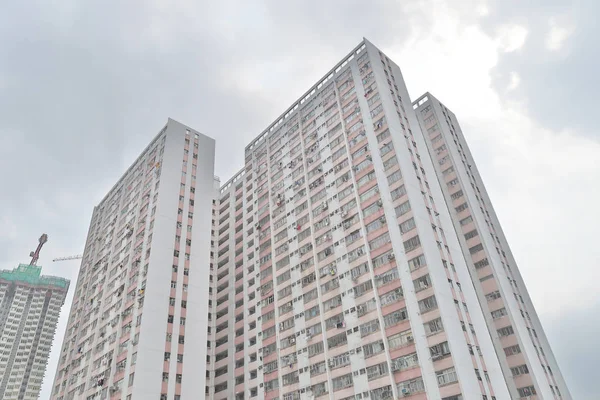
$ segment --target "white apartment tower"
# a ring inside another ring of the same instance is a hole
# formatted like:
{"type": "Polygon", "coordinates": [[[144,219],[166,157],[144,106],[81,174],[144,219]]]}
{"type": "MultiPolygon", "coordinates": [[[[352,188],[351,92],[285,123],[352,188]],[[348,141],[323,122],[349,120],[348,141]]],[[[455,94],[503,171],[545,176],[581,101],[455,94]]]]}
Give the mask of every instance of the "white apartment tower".
{"type": "MultiPolygon", "coordinates": [[[[481,282],[483,270],[475,268],[474,243],[464,224],[465,213],[455,191],[448,188],[449,172],[439,164],[449,153],[454,164],[461,164],[455,147],[432,144],[433,135],[421,131],[433,125],[422,103],[416,116],[399,68],[366,39],[246,147],[244,168],[223,185],[214,213],[215,266],[211,276],[209,363],[206,398],[286,400],[315,399],[343,400],[426,399],[459,400],[484,399],[571,399],[560,373],[494,215],[493,220],[500,241],[499,250],[506,252],[505,266],[513,270],[508,281],[499,257],[483,269],[498,276],[505,315],[488,296],[495,278],[481,282]]],[[[464,170],[456,167],[465,191],[470,209],[479,207],[464,170]]],[[[484,235],[483,215],[473,215],[479,234],[484,235]]],[[[461,147],[467,148],[461,135],[461,147]]]]}
{"type": "Polygon", "coordinates": [[[87,399],[195,399],[205,389],[207,324],[209,284],[211,206],[214,198],[214,140],[170,119],[167,124],[94,210],[51,397],[56,400],[87,399]]]}
{"type": "Polygon", "coordinates": [[[64,303],[69,285],[69,281],[59,277],[41,275],[41,267],[34,265],[20,264],[16,269],[0,271],[0,400],[33,400],[38,398],[61,308],[64,303]]]}
{"type": "Polygon", "coordinates": [[[483,183],[455,115],[428,92],[413,104],[446,201],[449,207],[453,224],[459,235],[459,240],[492,338],[513,398],[525,398],[537,396],[544,399],[560,398],[571,399],[570,395],[540,322],[483,183]]]}
{"type": "Polygon", "coordinates": [[[53,389],[52,399],[191,400],[197,399],[336,400],[393,400],[402,398],[440,400],[571,399],[454,115],[429,94],[412,105],[399,67],[366,39],[246,147],[244,167],[221,187],[213,177],[214,141],[171,120],[94,211],[71,313],[53,389]]]}

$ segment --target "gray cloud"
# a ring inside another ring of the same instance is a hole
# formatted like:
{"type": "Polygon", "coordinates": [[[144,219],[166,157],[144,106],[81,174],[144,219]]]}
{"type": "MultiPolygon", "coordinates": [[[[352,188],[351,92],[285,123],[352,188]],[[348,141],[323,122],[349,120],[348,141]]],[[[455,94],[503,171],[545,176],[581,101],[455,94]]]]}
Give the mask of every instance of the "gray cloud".
{"type": "Polygon", "coordinates": [[[594,121],[590,116],[595,114],[600,104],[594,91],[600,84],[597,72],[600,68],[600,47],[597,39],[600,35],[597,18],[600,13],[600,3],[594,0],[557,0],[515,1],[493,0],[490,15],[482,21],[482,26],[490,32],[501,24],[514,23],[525,26],[528,31],[527,41],[520,51],[503,54],[495,70],[494,84],[497,90],[507,99],[524,101],[531,116],[547,127],[554,129],[572,129],[579,133],[600,140],[600,134],[594,121]],[[568,25],[574,30],[559,51],[549,51],[546,47],[552,20],[568,25]],[[513,72],[520,76],[520,84],[518,88],[510,92],[506,90],[513,72]]]}
{"type": "Polygon", "coordinates": [[[598,354],[594,347],[600,335],[600,301],[584,309],[566,312],[559,318],[544,322],[549,341],[559,362],[559,366],[565,378],[574,399],[591,400],[598,398],[598,391],[595,385],[598,378],[597,370],[593,366],[597,364],[598,354]]]}
{"type": "MultiPolygon", "coordinates": [[[[225,4],[188,1],[164,2],[157,0],[142,2],[79,2],[66,0],[50,5],[45,2],[13,2],[0,13],[0,163],[0,226],[1,268],[11,268],[24,261],[43,230],[51,236],[41,257],[45,272],[76,278],[75,264],[50,265],[51,258],[81,252],[93,208],[170,116],[217,139],[217,173],[225,180],[243,166],[243,147],[365,36],[382,48],[400,49],[414,33],[426,34],[431,27],[433,3],[421,2],[399,5],[385,1],[285,2],[270,0],[250,5],[242,1],[225,4]]],[[[583,81],[585,47],[593,50],[580,31],[569,41],[575,60],[547,59],[543,69],[521,54],[503,55],[497,69],[496,89],[507,99],[514,95],[528,100],[531,115],[555,130],[566,126],[585,133],[590,130],[581,117],[595,104],[591,93],[576,93],[588,103],[574,104],[564,113],[552,113],[564,94],[573,94],[583,81]],[[503,92],[502,79],[515,69],[521,76],[521,87],[514,93],[503,92]],[[544,84],[554,73],[561,77],[552,85],[544,84]]],[[[586,384],[576,378],[587,362],[585,349],[572,347],[559,324],[550,323],[547,329],[569,383],[586,384]]],[[[490,29],[499,23],[522,20],[523,16],[498,1],[484,25],[490,29]]],[[[42,399],[48,398],[56,360],[55,353],[48,369],[42,399]]],[[[458,12],[473,23],[472,2],[462,1],[458,12]]],[[[539,40],[526,43],[531,54],[541,54],[539,40]]],[[[529,10],[513,6],[528,15],[548,7],[545,3],[529,10]]],[[[573,314],[573,324],[583,326],[586,316],[573,314]]],[[[582,27],[589,35],[591,27],[578,13],[582,27]]],[[[54,344],[57,349],[62,341],[60,328],[54,344]]],[[[541,16],[530,20],[541,27],[544,20],[541,16]]],[[[583,400],[588,393],[571,389],[583,400]]],[[[61,320],[63,328],[68,310],[65,306],[61,320]]]]}

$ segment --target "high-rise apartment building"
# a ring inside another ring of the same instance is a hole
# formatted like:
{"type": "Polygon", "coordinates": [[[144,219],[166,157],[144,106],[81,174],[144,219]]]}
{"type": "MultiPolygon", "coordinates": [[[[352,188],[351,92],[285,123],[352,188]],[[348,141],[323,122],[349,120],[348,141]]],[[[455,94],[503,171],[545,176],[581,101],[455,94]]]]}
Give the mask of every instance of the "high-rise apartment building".
{"type": "Polygon", "coordinates": [[[61,308],[64,303],[70,282],[64,278],[41,275],[41,266],[20,264],[16,269],[0,271],[0,398],[4,400],[31,400],[38,399],[61,308]]]}
{"type": "Polygon", "coordinates": [[[412,105],[399,68],[366,39],[245,148],[245,166],[221,187],[213,179],[214,141],[172,120],[94,211],[71,314],[53,390],[52,399],[198,399],[236,399],[298,400],[302,399],[381,400],[400,398],[458,400],[485,399],[571,399],[491,206],[455,118],[430,95],[412,105]]]}
{"type": "Polygon", "coordinates": [[[195,399],[205,389],[207,324],[209,285],[211,206],[215,196],[214,163],[215,141],[173,120],[169,120],[167,124],[94,210],[52,391],[51,399],[195,399]]]}
{"type": "MultiPolygon", "coordinates": [[[[370,399],[375,400],[404,398],[458,400],[485,399],[571,399],[543,333],[496,218],[477,213],[468,222],[468,211],[479,206],[475,191],[484,189],[478,174],[471,187],[467,173],[460,160],[458,148],[470,157],[463,137],[454,146],[449,128],[444,130],[443,141],[427,132],[444,113],[427,114],[427,101],[421,101],[415,114],[399,68],[366,39],[245,148],[245,167],[222,187],[214,212],[215,265],[211,280],[208,392],[209,399],[370,399]],[[496,247],[500,253],[488,256],[490,266],[482,266],[484,257],[496,247]],[[453,187],[459,183],[465,187],[461,198],[453,187]],[[442,166],[455,164],[456,173],[442,166]]],[[[479,194],[489,213],[493,215],[487,195],[479,194]]]]}
{"type": "Polygon", "coordinates": [[[455,115],[428,92],[413,103],[430,154],[434,161],[435,170],[441,184],[443,194],[450,210],[451,217],[467,262],[478,297],[506,379],[513,398],[527,398],[536,394],[541,398],[571,398],[558,366],[507,242],[455,115]]]}

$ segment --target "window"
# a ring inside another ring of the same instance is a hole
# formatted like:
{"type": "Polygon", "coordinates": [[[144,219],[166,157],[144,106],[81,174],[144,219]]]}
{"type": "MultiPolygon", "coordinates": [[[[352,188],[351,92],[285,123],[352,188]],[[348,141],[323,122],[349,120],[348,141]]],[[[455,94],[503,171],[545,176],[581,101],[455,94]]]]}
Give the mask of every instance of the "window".
{"type": "Polygon", "coordinates": [[[405,307],[401,309],[393,312],[384,316],[384,324],[385,328],[390,328],[388,327],[394,326],[407,319],[408,317],[407,312],[405,307]]]}
{"type": "Polygon", "coordinates": [[[417,235],[403,242],[404,248],[407,253],[416,249],[420,247],[421,245],[419,236],[417,235]]]}
{"type": "Polygon", "coordinates": [[[399,227],[402,234],[406,233],[415,228],[416,226],[414,218],[410,218],[410,219],[400,224],[399,227]]]}
{"type": "Polygon", "coordinates": [[[327,381],[318,384],[312,385],[312,392],[315,397],[316,398],[325,394],[328,392],[327,385],[327,381]]]}
{"type": "Polygon", "coordinates": [[[350,356],[349,352],[346,352],[339,355],[330,358],[328,362],[330,369],[334,369],[338,368],[343,367],[350,364],[350,356]]]}
{"type": "Polygon", "coordinates": [[[371,251],[373,251],[385,245],[390,242],[389,232],[387,232],[369,242],[369,247],[371,251]]]}
{"type": "Polygon", "coordinates": [[[336,277],[335,278],[321,285],[321,294],[323,295],[332,290],[339,287],[339,279],[340,278],[336,277]]]}
{"type": "Polygon", "coordinates": [[[381,295],[380,298],[381,306],[384,307],[388,305],[399,301],[403,298],[403,294],[401,288],[398,288],[391,291],[381,295]]]}
{"type": "Polygon", "coordinates": [[[407,193],[404,185],[401,185],[401,186],[397,188],[392,191],[391,192],[392,201],[396,200],[403,196],[407,193]]]}
{"type": "Polygon", "coordinates": [[[400,180],[403,177],[399,169],[388,176],[388,183],[391,185],[396,182],[400,180]]]}
{"type": "Polygon", "coordinates": [[[462,190],[459,190],[451,195],[451,200],[455,200],[460,198],[463,197],[464,194],[462,190]]]}
{"type": "Polygon", "coordinates": [[[342,333],[331,337],[327,340],[328,344],[328,348],[331,349],[337,347],[338,347],[347,343],[347,338],[346,331],[342,333]]]}
{"type": "Polygon", "coordinates": [[[466,240],[468,240],[477,236],[478,236],[478,232],[476,229],[466,233],[464,236],[466,240]]]}
{"type": "Polygon", "coordinates": [[[354,287],[353,289],[355,298],[357,298],[372,290],[373,288],[373,284],[371,280],[369,280],[354,287]]]}
{"type": "Polygon", "coordinates": [[[413,270],[414,271],[419,268],[426,265],[425,258],[426,257],[422,254],[408,261],[409,267],[412,273],[413,270]]]}
{"type": "Polygon", "coordinates": [[[396,207],[395,210],[396,216],[399,217],[405,214],[412,209],[409,202],[407,201],[402,204],[396,207]]]}
{"type": "Polygon", "coordinates": [[[367,377],[369,381],[380,377],[385,375],[389,373],[389,368],[387,362],[383,362],[383,363],[378,364],[366,368],[367,376],[367,377]]]}
{"type": "Polygon", "coordinates": [[[310,370],[310,375],[311,377],[319,375],[326,372],[326,365],[325,361],[319,363],[311,365],[310,370]]]}
{"type": "Polygon", "coordinates": [[[486,294],[486,298],[488,302],[490,302],[500,298],[501,296],[500,292],[497,290],[488,294],[486,294]]]}
{"type": "Polygon", "coordinates": [[[424,325],[425,331],[428,336],[431,335],[441,332],[444,330],[441,318],[437,318],[435,319],[424,323],[424,325]]]}
{"type": "Polygon", "coordinates": [[[379,320],[375,318],[375,320],[370,321],[361,325],[360,326],[359,330],[360,328],[361,337],[364,337],[369,335],[379,330],[380,328],[379,320]]]}
{"type": "Polygon", "coordinates": [[[518,392],[520,397],[525,397],[535,395],[537,394],[534,386],[526,386],[528,387],[518,388],[518,392]]]}
{"type": "Polygon", "coordinates": [[[469,216],[461,220],[460,221],[460,225],[463,226],[468,224],[472,222],[473,220],[472,216],[469,216]]]}
{"type": "Polygon", "coordinates": [[[339,296],[334,297],[331,299],[324,302],[323,303],[323,312],[327,312],[334,308],[338,307],[342,305],[341,295],[337,295],[339,296]]]}
{"type": "Polygon", "coordinates": [[[391,368],[393,372],[405,370],[411,368],[418,366],[418,358],[416,352],[411,354],[405,355],[391,360],[391,368]]]}
{"type": "Polygon", "coordinates": [[[524,364],[519,366],[511,368],[511,372],[513,376],[517,376],[522,375],[530,373],[526,364],[524,364]]]}
{"type": "Polygon", "coordinates": [[[376,341],[363,346],[363,355],[365,359],[380,353],[384,351],[385,350],[384,343],[382,339],[376,341]]]}
{"type": "Polygon", "coordinates": [[[474,246],[469,249],[471,255],[473,255],[483,250],[483,243],[482,245],[481,243],[474,246]]]}
{"type": "Polygon", "coordinates": [[[399,270],[396,268],[394,268],[381,274],[376,276],[375,281],[377,287],[380,287],[399,279],[399,270]]]}
{"type": "Polygon", "coordinates": [[[392,389],[390,385],[386,385],[388,386],[381,387],[376,389],[370,390],[370,399],[373,400],[388,400],[392,399],[393,394],[392,389]]]}
{"type": "Polygon", "coordinates": [[[432,286],[432,284],[431,279],[429,274],[427,274],[423,276],[412,281],[416,292],[427,289],[432,286]]]}
{"type": "Polygon", "coordinates": [[[282,376],[282,384],[283,386],[287,386],[291,384],[298,383],[299,381],[299,375],[298,371],[295,371],[288,374],[282,376]]]}
{"type": "Polygon", "coordinates": [[[425,313],[432,310],[437,308],[437,302],[435,296],[431,296],[429,297],[419,301],[418,303],[419,307],[421,313],[425,313]]]}
{"type": "Polygon", "coordinates": [[[440,386],[441,386],[453,383],[458,381],[458,378],[454,367],[452,367],[441,371],[437,371],[436,374],[439,387],[440,386]]]}
{"type": "Polygon", "coordinates": [[[504,307],[501,308],[493,311],[491,313],[493,319],[497,319],[507,315],[508,314],[506,308],[504,307]]]}
{"type": "Polygon", "coordinates": [[[499,337],[503,337],[508,336],[514,334],[514,330],[512,326],[506,326],[508,327],[504,327],[497,330],[499,337]]]}
{"type": "Polygon", "coordinates": [[[338,377],[332,379],[332,383],[333,391],[335,391],[343,389],[349,387],[353,385],[352,373],[338,377]]]}
{"type": "Polygon", "coordinates": [[[453,172],[454,172],[454,168],[455,167],[451,166],[449,167],[443,171],[442,172],[442,173],[444,176],[449,174],[453,172]]]}
{"type": "Polygon", "coordinates": [[[315,355],[323,353],[324,349],[324,344],[323,342],[319,342],[308,346],[308,351],[309,357],[311,357],[315,355]]]}
{"type": "Polygon", "coordinates": [[[442,342],[429,348],[432,359],[434,361],[438,360],[447,356],[450,355],[450,351],[449,347],[448,342],[442,342]]]}
{"type": "Polygon", "coordinates": [[[392,350],[405,346],[414,342],[414,338],[410,329],[387,337],[389,349],[392,350]]]}
{"type": "MultiPolygon", "coordinates": [[[[291,285],[290,285],[286,287],[280,290],[279,290],[277,294],[279,299],[281,299],[291,294],[292,290],[292,289],[291,285]]],[[[272,317],[268,319],[272,319],[273,316],[270,316],[272,317]]]]}
{"type": "Polygon", "coordinates": [[[521,353],[521,350],[519,345],[515,345],[505,348],[504,349],[506,356],[509,356],[521,353]]]}
{"type": "MultiPolygon", "coordinates": [[[[278,383],[279,383],[277,378],[276,378],[272,380],[264,383],[264,388],[265,392],[269,392],[277,388],[278,388],[278,383]]],[[[216,393],[216,388],[215,391],[216,393]]]]}
{"type": "Polygon", "coordinates": [[[305,320],[308,320],[313,318],[319,315],[320,313],[319,305],[317,305],[305,311],[305,320]]]}
{"type": "Polygon", "coordinates": [[[459,213],[467,209],[468,208],[468,204],[466,202],[456,207],[455,208],[456,212],[459,213]]]}
{"type": "Polygon", "coordinates": [[[318,292],[317,288],[315,288],[307,292],[303,295],[303,299],[305,304],[317,298],[318,296],[318,292]]]}

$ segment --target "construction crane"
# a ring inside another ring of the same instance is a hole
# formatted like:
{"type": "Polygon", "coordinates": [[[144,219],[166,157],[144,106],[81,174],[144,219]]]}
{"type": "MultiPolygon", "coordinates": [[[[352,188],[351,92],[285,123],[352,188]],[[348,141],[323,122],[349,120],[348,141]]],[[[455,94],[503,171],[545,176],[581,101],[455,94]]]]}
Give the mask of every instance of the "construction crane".
{"type": "Polygon", "coordinates": [[[32,259],[30,263],[30,265],[35,266],[39,258],[39,255],[41,250],[43,246],[48,240],[48,235],[44,233],[39,239],[39,243],[35,251],[30,252],[30,257],[32,257],[32,259]]]}
{"type": "Polygon", "coordinates": [[[53,259],[52,261],[55,262],[71,260],[82,259],[83,257],[83,255],[73,255],[75,256],[62,257],[53,259]]]}

